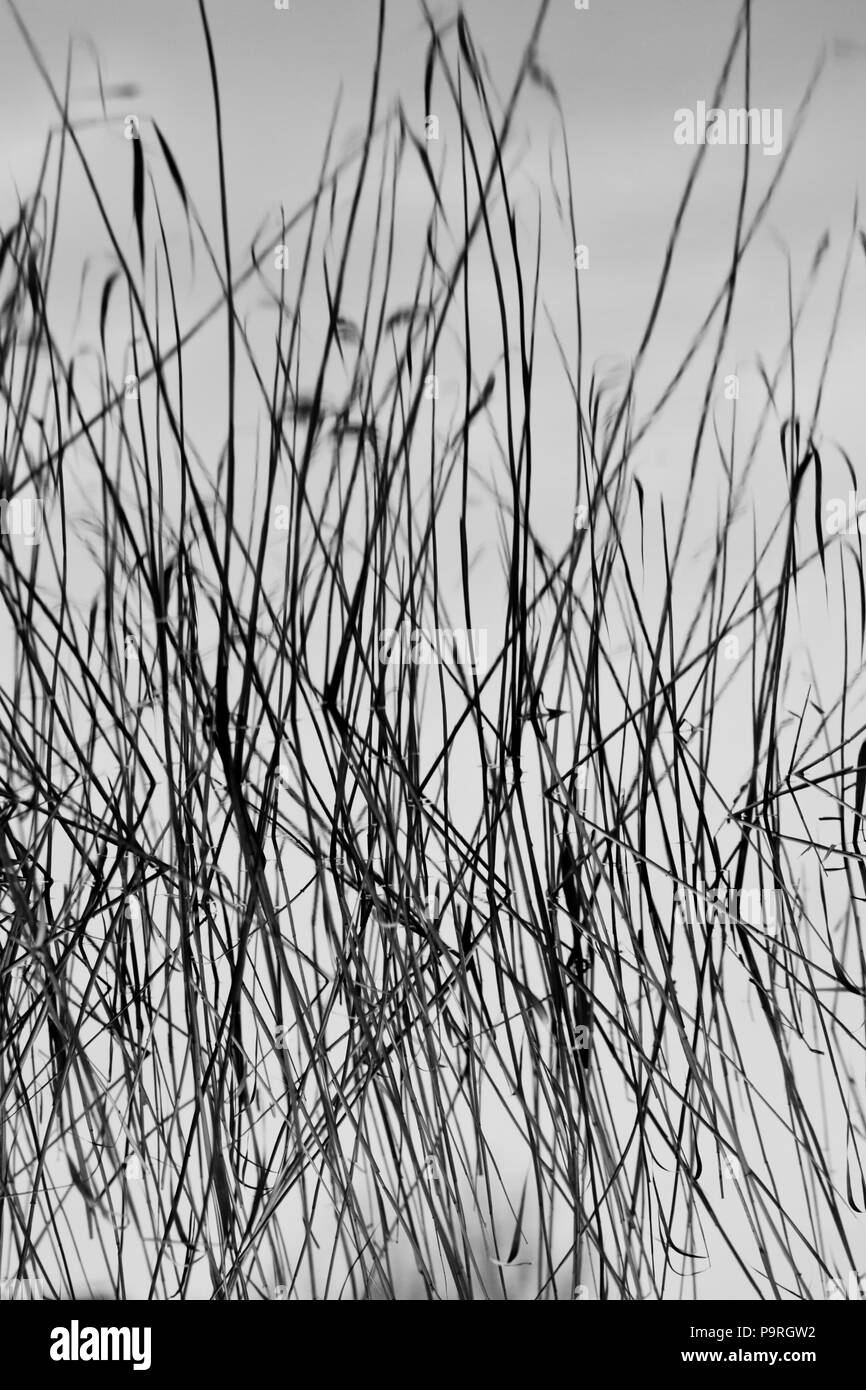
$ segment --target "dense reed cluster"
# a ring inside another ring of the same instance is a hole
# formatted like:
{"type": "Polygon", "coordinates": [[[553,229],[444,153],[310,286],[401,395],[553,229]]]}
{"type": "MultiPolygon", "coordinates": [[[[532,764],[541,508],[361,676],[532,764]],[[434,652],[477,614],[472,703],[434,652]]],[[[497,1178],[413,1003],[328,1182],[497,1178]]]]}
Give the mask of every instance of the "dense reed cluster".
{"type": "MultiPolygon", "coordinates": [[[[220,98],[219,60],[201,0],[202,39],[212,81],[220,226],[201,218],[168,131],[144,111],[129,128],[106,92],[100,119],[127,139],[131,215],[117,219],[69,103],[71,74],[57,87],[17,10],[17,24],[57,108],[41,167],[0,241],[1,606],[6,655],[0,689],[0,1278],[41,1278],[50,1297],[556,1299],[701,1298],[711,1271],[731,1296],[814,1299],[862,1261],[864,1010],[862,807],[866,774],[858,685],[866,609],[859,535],[825,534],[827,475],[856,488],[854,461],[822,443],[821,389],[833,362],[834,319],[819,380],[800,381],[795,368],[801,317],[827,266],[823,245],[761,360],[766,399],[751,426],[722,397],[721,376],[741,268],[797,145],[810,87],[762,198],[751,202],[747,148],[728,272],[696,309],[692,336],[656,400],[640,387],[706,147],[694,150],[642,335],[615,379],[596,370],[582,319],[579,202],[562,105],[540,57],[547,0],[532,14],[511,90],[498,93],[466,19],[433,21],[416,107],[387,103],[380,88],[386,5],[380,0],[363,133],[337,155],[339,110],[323,147],[320,180],[304,202],[266,218],[251,245],[232,237],[220,98]],[[101,238],[71,339],[54,321],[55,261],[71,167],[100,218],[101,238]],[[635,463],[675,399],[692,409],[693,441],[676,500],[651,498],[635,463]],[[551,130],[549,188],[517,193],[516,126],[530,97],[551,130]],[[574,480],[566,541],[552,540],[535,500],[550,467],[574,480]],[[830,614],[838,661],[803,680],[796,656],[830,614]],[[566,400],[574,427],[554,458],[539,442],[550,398],[566,400]],[[776,513],[755,521],[748,500],[757,460],[778,476],[776,513]],[[566,268],[572,298],[545,296],[542,249],[566,268]],[[772,921],[738,910],[745,893],[773,903],[772,921]],[[210,305],[190,313],[191,284],[211,286],[210,305]],[[428,140],[424,116],[435,109],[445,141],[428,140]],[[541,343],[559,364],[538,383],[541,343]]],[[[720,74],[717,101],[749,60],[750,9],[744,4],[720,74]]],[[[837,297],[865,269],[855,217],[837,297]]]]}

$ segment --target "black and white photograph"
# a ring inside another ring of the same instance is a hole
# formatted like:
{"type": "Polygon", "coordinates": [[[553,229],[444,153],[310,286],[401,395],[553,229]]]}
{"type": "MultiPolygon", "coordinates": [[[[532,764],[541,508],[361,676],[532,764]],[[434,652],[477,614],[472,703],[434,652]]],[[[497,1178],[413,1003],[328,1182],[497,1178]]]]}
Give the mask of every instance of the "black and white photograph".
{"type": "Polygon", "coordinates": [[[662,1377],[716,1362],[813,1365],[860,1347],[866,1260],[866,4],[847,0],[0,0],[0,1329],[38,1316],[27,1361],[46,1376],[206,1373],[192,1335],[246,1339],[245,1375],[260,1377],[288,1334],[320,1356],[345,1337],[365,1362],[375,1323],[306,1325],[283,1303],[569,1303],[561,1332],[662,1377]],[[269,1304],[194,1317],[178,1305],[269,1304]]]}

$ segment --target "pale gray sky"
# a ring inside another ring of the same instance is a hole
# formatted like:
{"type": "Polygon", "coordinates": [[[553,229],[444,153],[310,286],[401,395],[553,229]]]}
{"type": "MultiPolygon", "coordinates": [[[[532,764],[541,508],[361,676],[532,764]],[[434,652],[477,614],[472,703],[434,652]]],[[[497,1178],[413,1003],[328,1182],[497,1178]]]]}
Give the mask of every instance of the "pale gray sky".
{"type": "MultiPolygon", "coordinates": [[[[591,254],[583,281],[585,371],[629,362],[646,321],[672,220],[694,153],[673,142],[674,111],[710,99],[739,6],[734,0],[592,0],[589,12],[577,12],[570,0],[553,0],[537,55],[562,95],[572,156],[579,238],[591,254]]],[[[791,252],[796,299],[823,234],[831,242],[798,347],[801,397],[811,409],[853,215],[866,176],[866,8],[861,0],[755,0],[751,105],[781,109],[786,143],[796,108],[822,51],[827,64],[798,149],[743,270],[721,374],[739,373],[741,419],[754,421],[765,401],[755,359],[774,366],[787,340],[787,274],[783,245],[791,252]]],[[[290,215],[312,192],[336,95],[342,91],[335,149],[349,148],[365,122],[377,11],[375,0],[292,0],[289,12],[277,12],[269,0],[211,0],[208,6],[221,82],[232,242],[239,263],[255,230],[282,205],[290,215]]],[[[121,131],[125,114],[155,118],[172,148],[209,234],[219,246],[214,123],[203,33],[194,0],[22,0],[21,9],[56,83],[62,84],[69,37],[93,40],[106,84],[136,83],[139,94],[110,102],[111,124],[81,136],[125,249],[133,253],[129,150],[121,131]]],[[[700,323],[729,266],[742,150],[715,147],[707,152],[653,347],[637,384],[638,418],[653,404],[700,323]]],[[[541,297],[574,351],[572,248],[554,214],[549,168],[551,148],[558,196],[565,197],[561,147],[551,104],[537,86],[521,102],[509,154],[522,245],[532,252],[541,207],[541,297]]],[[[4,4],[0,13],[0,226],[30,189],[53,113],[43,85],[4,4]]],[[[570,534],[574,485],[574,418],[554,342],[541,313],[539,323],[534,521],[555,552],[570,534]]],[[[818,429],[825,449],[825,497],[848,488],[834,440],[851,447],[863,477],[866,263],[858,248],[818,429]]],[[[70,152],[52,303],[52,323],[71,340],[83,264],[91,262],[78,336],[96,343],[98,296],[111,259],[89,195],[70,152]]],[[[651,513],[682,500],[697,412],[711,355],[706,350],[635,459],[651,513]]],[[[381,111],[400,98],[421,133],[426,36],[421,11],[409,0],[393,0],[389,6],[381,111]]],[[[466,13],[501,97],[508,91],[536,8],[525,0],[467,0],[466,13]]],[[[225,440],[222,330],[204,337],[190,357],[188,416],[194,444],[210,460],[225,440]]],[[[732,565],[751,566],[752,507],[766,531],[785,503],[775,426],[762,446],[732,549],[732,565]]],[[[189,270],[183,218],[163,167],[157,182],[175,262],[184,324],[214,298],[214,277],[200,255],[194,280],[189,270]]],[[[828,621],[820,585],[798,594],[803,650],[823,674],[838,665],[838,634],[828,621]]],[[[396,252],[395,283],[411,284],[430,196],[422,177],[409,176],[396,252]]],[[[475,537],[490,549],[476,576],[474,622],[495,628],[503,598],[493,525],[480,506],[475,537]]],[[[721,713],[719,786],[733,796],[741,780],[748,699],[721,713]]],[[[493,362],[500,352],[489,267],[481,254],[471,279],[479,361],[493,362]]],[[[458,192],[459,142],[452,108],[440,80],[432,102],[441,126],[433,161],[445,159],[452,201],[458,192]]],[[[711,538],[718,496],[708,488],[698,500],[677,601],[689,617],[691,556],[711,538]]],[[[98,116],[96,69],[84,42],[74,48],[72,112],[76,121],[98,116]]],[[[250,461],[259,403],[247,380],[239,401],[239,427],[250,461]]],[[[754,210],[778,163],[754,150],[747,214],[754,210]]],[[[721,1248],[701,1287],[706,1296],[724,1296],[732,1273],[721,1248]]],[[[472,459],[481,472],[502,478],[491,439],[479,430],[472,459]]],[[[349,277],[346,311],[352,317],[364,299],[366,268],[359,257],[349,277]]],[[[243,306],[263,343],[271,329],[251,292],[243,306]]],[[[723,106],[742,105],[742,63],[738,59],[723,106]]],[[[647,564],[646,593],[656,595],[662,578],[656,549],[647,564]]],[[[723,433],[731,417],[717,391],[712,409],[723,433]]],[[[442,379],[459,374],[459,353],[445,359],[442,379]]],[[[802,655],[802,694],[813,678],[802,655]]],[[[433,12],[444,19],[454,7],[440,2],[433,12]]],[[[749,1062],[771,1074],[765,1054],[749,1062]]],[[[145,146],[158,164],[153,136],[145,146]]],[[[712,428],[703,447],[713,456],[712,428]]],[[[304,329],[315,340],[313,316],[304,329]]]]}

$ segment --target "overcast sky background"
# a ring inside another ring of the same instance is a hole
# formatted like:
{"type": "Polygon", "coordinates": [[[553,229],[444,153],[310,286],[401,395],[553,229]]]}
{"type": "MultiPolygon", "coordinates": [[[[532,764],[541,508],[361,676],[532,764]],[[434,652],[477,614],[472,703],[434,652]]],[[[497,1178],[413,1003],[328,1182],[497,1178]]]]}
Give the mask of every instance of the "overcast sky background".
{"type": "MultiPolygon", "coordinates": [[[[572,156],[579,238],[590,250],[590,268],[582,277],[586,370],[626,365],[635,351],[647,317],[673,217],[694,153],[673,143],[674,110],[710,100],[739,6],[732,0],[592,0],[589,12],[577,12],[570,0],[553,0],[537,54],[562,96],[572,156]]],[[[866,175],[866,8],[861,0],[755,0],[751,105],[782,110],[785,142],[799,101],[823,51],[827,64],[798,149],[744,267],[722,371],[740,374],[742,420],[755,419],[765,400],[755,358],[774,366],[787,339],[787,247],[797,294],[825,232],[831,244],[797,349],[806,417],[810,415],[854,212],[866,175]]],[[[374,0],[292,0],[290,12],[276,12],[269,0],[210,0],[208,7],[221,83],[232,243],[240,262],[257,228],[282,205],[289,216],[314,189],[336,96],[342,90],[335,150],[350,149],[365,122],[378,11],[374,0]]],[[[127,251],[134,251],[128,147],[121,132],[126,114],[155,117],[171,145],[203,221],[217,246],[219,219],[210,79],[198,6],[191,1],[22,0],[22,13],[56,83],[62,85],[70,36],[93,40],[106,84],[136,83],[138,96],[110,103],[111,122],[81,135],[127,251]]],[[[722,281],[730,256],[743,152],[718,147],[709,152],[685,227],[654,346],[638,383],[638,418],[663,388],[722,281]]],[[[549,158],[561,173],[561,152],[550,102],[539,88],[527,87],[517,115],[509,156],[521,235],[533,247],[539,205],[542,211],[542,302],[555,314],[572,312],[572,247],[552,213],[549,158]]],[[[54,114],[47,93],[5,5],[0,10],[0,226],[30,191],[54,114]]],[[[539,332],[534,520],[555,553],[568,542],[574,489],[574,412],[551,336],[539,332]]],[[[826,443],[825,498],[848,487],[833,441],[848,447],[861,477],[866,398],[866,261],[857,250],[823,405],[819,435],[826,443]]],[[[98,294],[109,264],[105,239],[71,153],[52,300],[54,322],[71,343],[83,263],[92,260],[79,333],[96,343],[98,294]]],[[[682,498],[703,378],[698,369],[636,456],[650,508],[682,498]]],[[[393,0],[388,9],[381,111],[400,97],[421,135],[426,28],[415,4],[393,0]]],[[[536,7],[513,0],[468,0],[465,11],[502,99],[510,87],[536,7]]],[[[221,331],[202,336],[188,390],[194,442],[205,458],[221,448],[226,435],[221,331]]],[[[749,569],[753,513],[766,528],[785,504],[776,429],[771,429],[752,479],[748,503],[731,552],[749,569]]],[[[186,324],[214,297],[214,279],[204,262],[190,275],[182,216],[165,176],[160,184],[186,324]]],[[[820,589],[804,588],[801,598],[802,692],[809,688],[810,662],[829,672],[838,661],[838,635],[827,621],[820,589]]],[[[430,193],[418,174],[413,207],[411,180],[395,279],[411,284],[430,193]]],[[[75,120],[99,116],[96,67],[82,42],[73,53],[72,109],[75,120]]],[[[475,622],[495,625],[503,591],[493,545],[477,576],[475,622]]],[[[720,717],[732,795],[742,776],[736,753],[746,751],[743,712],[734,705],[720,717]]],[[[442,127],[436,153],[456,177],[460,143],[441,81],[432,102],[442,127]]],[[[478,278],[478,342],[499,353],[490,288],[478,278]]],[[[755,209],[778,161],[753,151],[748,209],[755,209]]],[[[694,547],[711,538],[718,494],[702,493],[694,521],[694,547]]],[[[251,447],[261,405],[249,388],[239,401],[239,432],[251,447]]],[[[701,1285],[705,1296],[725,1296],[728,1271],[722,1257],[701,1285]]],[[[364,267],[359,258],[349,277],[349,315],[364,302],[364,267]]],[[[742,105],[742,62],[737,62],[723,107],[742,105]]],[[[730,417],[717,392],[713,410],[726,430],[730,417]]],[[[677,600],[689,598],[687,556],[677,600]]],[[[474,461],[492,468],[480,439],[474,461]]],[[[449,4],[437,4],[438,20],[454,12],[449,4]]],[[[566,317],[564,334],[573,348],[573,323],[566,317]]]]}
{"type": "MultiPolygon", "coordinates": [[[[595,0],[587,13],[553,0],[539,46],[539,59],[556,81],[566,113],[575,182],[579,238],[590,248],[591,268],[582,281],[587,362],[622,364],[633,354],[650,305],[672,219],[693,152],[673,144],[673,110],[710,98],[737,11],[737,4],[595,0]]],[[[866,10],[855,0],[816,5],[802,0],[767,0],[754,6],[752,104],[782,110],[785,136],[817,59],[826,50],[829,61],[798,150],[748,258],[723,371],[742,364],[744,413],[752,390],[763,400],[753,365],[757,353],[772,362],[784,341],[787,285],[781,241],[791,250],[795,287],[804,277],[822,234],[831,231],[831,251],[800,349],[804,370],[820,361],[852,212],[866,169],[866,10]]],[[[208,7],[221,81],[233,247],[239,258],[266,214],[294,210],[312,190],[337,92],[343,88],[336,146],[349,148],[365,122],[377,11],[374,0],[293,0],[291,11],[277,12],[264,0],[243,4],[217,0],[208,7]]],[[[133,248],[128,148],[122,138],[122,117],[130,110],[153,115],[169,141],[211,235],[218,229],[214,127],[205,50],[197,4],[159,0],[145,7],[108,0],[72,0],[60,9],[49,0],[27,0],[22,11],[56,81],[61,84],[70,36],[89,36],[99,52],[105,83],[137,83],[140,96],[110,103],[111,124],[87,131],[84,144],[129,249],[133,248]]],[[[683,233],[653,352],[638,383],[639,400],[650,401],[717,287],[729,259],[741,152],[719,147],[705,165],[683,233]]],[[[0,10],[0,214],[6,220],[34,175],[52,114],[48,96],[5,7],[0,10]]],[[[556,138],[550,104],[539,88],[527,88],[511,140],[520,224],[531,236],[539,200],[550,211],[549,151],[556,138]]],[[[426,33],[420,11],[407,2],[388,7],[382,111],[399,95],[421,131],[426,33]]],[[[508,90],[535,11],[533,5],[470,0],[466,13],[501,94],[508,90]]],[[[824,410],[839,436],[862,427],[857,361],[864,277],[855,275],[824,410]]],[[[70,322],[79,295],[80,267],[89,254],[108,262],[89,199],[85,193],[65,203],[53,304],[58,324],[66,297],[70,322]]],[[[574,484],[570,469],[556,464],[557,427],[569,428],[570,410],[562,392],[538,422],[551,464],[538,472],[535,505],[556,533],[570,515],[561,505],[574,484]]],[[[694,420],[691,397],[682,418],[675,408],[641,463],[644,487],[676,486],[680,467],[672,458],[684,422],[694,420]]],[[[556,304],[571,270],[570,247],[550,217],[543,221],[542,288],[547,304],[556,304]]],[[[81,44],[75,51],[72,112],[80,119],[99,116],[94,64],[81,44]]],[[[778,161],[753,150],[750,204],[754,208],[778,161]]],[[[457,139],[449,140],[449,107],[440,82],[433,92],[442,109],[440,150],[456,169],[457,139]]],[[[163,199],[171,246],[183,247],[186,233],[166,181],[163,199]]],[[[208,301],[207,273],[182,288],[189,308],[208,301]]],[[[741,63],[737,63],[726,105],[741,104],[741,63]]],[[[426,210],[426,188],[419,177],[419,204],[426,210]]],[[[70,158],[68,180],[76,188],[75,160],[70,158]]],[[[349,282],[362,294],[362,271],[349,282]]]]}

